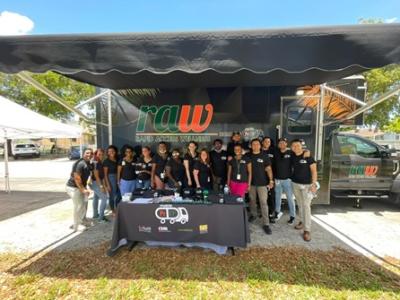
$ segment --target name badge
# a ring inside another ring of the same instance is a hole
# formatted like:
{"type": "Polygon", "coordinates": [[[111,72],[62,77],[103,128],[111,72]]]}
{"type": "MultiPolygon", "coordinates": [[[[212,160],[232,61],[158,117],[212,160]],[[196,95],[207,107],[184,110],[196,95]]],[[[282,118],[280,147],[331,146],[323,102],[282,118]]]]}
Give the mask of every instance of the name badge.
{"type": "Polygon", "coordinates": [[[285,153],[284,158],[290,158],[291,157],[290,154],[286,154],[285,153]]]}
{"type": "Polygon", "coordinates": [[[165,177],[165,173],[161,173],[160,176],[161,179],[164,179],[165,177]]]}
{"type": "Polygon", "coordinates": [[[302,159],[298,162],[303,164],[307,163],[307,161],[303,159],[302,159]]]}
{"type": "Polygon", "coordinates": [[[244,160],[240,160],[240,164],[241,163],[245,164],[247,162],[244,160]]]}
{"type": "Polygon", "coordinates": [[[268,154],[269,157],[272,158],[275,156],[272,154],[268,154]]]}
{"type": "Polygon", "coordinates": [[[126,162],[124,161],[122,161],[122,166],[125,166],[126,164],[126,162]]]}
{"type": "Polygon", "coordinates": [[[241,174],[237,174],[236,178],[237,180],[241,180],[241,174]]]}
{"type": "Polygon", "coordinates": [[[222,160],[226,160],[228,158],[226,156],[222,156],[221,159],[222,160]]]}
{"type": "Polygon", "coordinates": [[[259,159],[261,158],[257,159],[257,162],[262,163],[264,162],[263,159],[259,159]]]}
{"type": "Polygon", "coordinates": [[[207,180],[209,183],[211,180],[209,176],[207,180]]]}

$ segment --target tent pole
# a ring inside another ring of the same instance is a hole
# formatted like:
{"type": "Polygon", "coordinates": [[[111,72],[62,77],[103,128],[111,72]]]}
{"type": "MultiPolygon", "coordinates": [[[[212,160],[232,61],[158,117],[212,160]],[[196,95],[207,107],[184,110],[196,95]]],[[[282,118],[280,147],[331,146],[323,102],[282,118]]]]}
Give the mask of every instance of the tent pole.
{"type": "Polygon", "coordinates": [[[112,138],[113,140],[112,133],[112,110],[111,105],[112,101],[112,92],[110,89],[108,95],[107,101],[108,99],[107,109],[108,107],[108,144],[111,145],[112,145],[112,138]]]}
{"type": "Polygon", "coordinates": [[[9,169],[8,162],[9,158],[8,147],[8,143],[7,132],[5,128],[4,130],[4,139],[5,143],[4,152],[4,156],[5,174],[5,190],[8,194],[9,193],[11,192],[9,178],[9,169]]]}

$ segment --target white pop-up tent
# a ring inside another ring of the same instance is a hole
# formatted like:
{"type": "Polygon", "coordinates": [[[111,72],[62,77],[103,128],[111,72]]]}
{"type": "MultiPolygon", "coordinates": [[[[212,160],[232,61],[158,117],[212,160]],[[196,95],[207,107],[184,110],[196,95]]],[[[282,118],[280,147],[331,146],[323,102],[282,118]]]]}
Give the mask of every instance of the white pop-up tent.
{"type": "Polygon", "coordinates": [[[3,140],[5,144],[4,151],[5,177],[5,188],[6,192],[10,192],[8,161],[8,153],[7,140],[12,139],[26,139],[49,138],[79,138],[82,134],[82,128],[73,126],[62,123],[49,118],[30,110],[4,97],[0,96],[0,140],[3,140]]]}

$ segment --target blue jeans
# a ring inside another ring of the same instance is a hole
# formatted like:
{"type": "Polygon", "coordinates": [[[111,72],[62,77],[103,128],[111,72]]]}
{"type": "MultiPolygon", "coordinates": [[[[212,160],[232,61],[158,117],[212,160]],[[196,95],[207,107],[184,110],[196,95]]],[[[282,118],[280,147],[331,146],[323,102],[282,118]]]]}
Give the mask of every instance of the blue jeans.
{"type": "Polygon", "coordinates": [[[137,180],[136,184],[136,188],[144,189],[148,190],[149,188],[150,190],[151,180],[137,180]]]}
{"type": "Polygon", "coordinates": [[[108,174],[108,180],[111,186],[111,191],[109,194],[109,204],[111,209],[114,210],[117,206],[118,188],[117,179],[117,175],[115,174],[108,174]]]}
{"type": "Polygon", "coordinates": [[[104,214],[107,204],[108,197],[106,193],[102,192],[100,187],[97,183],[96,181],[93,181],[90,186],[94,193],[93,202],[93,218],[97,218],[102,219],[104,218],[104,214]],[[99,212],[98,202],[100,198],[100,210],[99,212]]]}
{"type": "Polygon", "coordinates": [[[296,213],[296,211],[293,194],[291,179],[275,179],[275,210],[277,213],[281,212],[281,205],[282,191],[285,192],[288,203],[289,209],[289,213],[291,217],[295,217],[296,213]]]}
{"type": "Polygon", "coordinates": [[[121,179],[120,182],[120,188],[121,196],[123,196],[127,193],[131,193],[136,189],[136,185],[137,181],[135,180],[127,180],[121,179]]]}

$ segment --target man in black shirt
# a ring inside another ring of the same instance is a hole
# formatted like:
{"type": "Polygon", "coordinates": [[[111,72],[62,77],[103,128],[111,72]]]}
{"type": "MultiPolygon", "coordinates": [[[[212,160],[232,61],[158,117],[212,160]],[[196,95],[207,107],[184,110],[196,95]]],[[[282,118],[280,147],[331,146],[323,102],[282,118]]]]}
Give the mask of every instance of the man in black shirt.
{"type": "Polygon", "coordinates": [[[84,231],[87,227],[83,224],[86,218],[88,198],[90,192],[87,188],[87,182],[92,170],[92,166],[90,162],[93,156],[93,149],[86,149],[83,154],[83,158],[80,159],[76,162],[73,165],[70,177],[66,185],[66,190],[68,194],[71,198],[73,202],[73,222],[72,229],[75,231],[80,230],[84,231]]]}
{"type": "Polygon", "coordinates": [[[301,142],[300,140],[293,140],[291,146],[293,152],[292,163],[293,172],[292,177],[292,182],[293,190],[299,209],[299,214],[300,222],[295,227],[297,230],[304,229],[303,236],[304,241],[311,241],[311,236],[310,232],[311,228],[311,202],[317,190],[317,169],[315,160],[311,156],[307,157],[304,157],[304,153],[301,142]]]}
{"type": "MultiPolygon", "coordinates": [[[[272,166],[272,172],[275,173],[275,158],[274,158],[276,150],[271,138],[267,136],[265,136],[262,140],[262,152],[266,153],[270,159],[272,166]]],[[[274,213],[275,207],[275,193],[274,188],[270,188],[268,192],[268,205],[270,217],[270,221],[271,223],[275,223],[275,217],[274,213]]]]}
{"type": "Polygon", "coordinates": [[[268,199],[268,190],[272,188],[274,183],[273,180],[273,175],[272,171],[271,162],[267,154],[261,151],[261,143],[259,139],[253,139],[251,142],[251,151],[248,155],[251,161],[252,167],[252,178],[250,190],[250,208],[251,212],[250,216],[249,221],[253,221],[257,215],[257,194],[259,199],[261,209],[263,225],[263,228],[266,234],[271,234],[271,230],[269,226],[269,218],[267,201],[268,199]]]}
{"type": "Polygon", "coordinates": [[[216,139],[213,144],[214,148],[210,153],[211,166],[213,171],[214,176],[213,187],[214,191],[218,192],[222,190],[224,185],[226,184],[227,168],[227,155],[228,157],[227,151],[222,149],[223,144],[221,139],[216,139]]]}
{"type": "Polygon", "coordinates": [[[288,222],[289,224],[293,224],[295,219],[296,213],[291,180],[292,172],[292,164],[291,166],[293,152],[287,148],[287,138],[280,138],[278,141],[278,148],[275,153],[274,160],[275,158],[275,170],[274,174],[275,178],[275,218],[279,220],[282,215],[281,206],[282,192],[286,193],[286,197],[288,202],[290,218],[288,222]]]}

